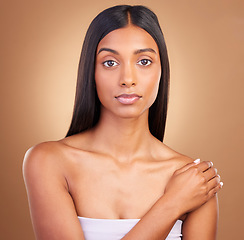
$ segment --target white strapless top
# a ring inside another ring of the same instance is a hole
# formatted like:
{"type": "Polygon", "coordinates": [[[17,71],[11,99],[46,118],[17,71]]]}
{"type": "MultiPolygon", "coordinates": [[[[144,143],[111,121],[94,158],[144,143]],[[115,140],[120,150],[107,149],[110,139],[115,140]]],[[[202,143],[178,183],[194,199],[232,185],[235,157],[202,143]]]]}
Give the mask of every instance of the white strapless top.
{"type": "MultiPolygon", "coordinates": [[[[92,218],[78,217],[84,234],[85,240],[118,240],[122,238],[138,223],[140,219],[98,219],[92,218]]],[[[177,220],[170,232],[165,240],[180,240],[182,235],[181,232],[181,228],[182,222],[181,220],[177,220]]]]}

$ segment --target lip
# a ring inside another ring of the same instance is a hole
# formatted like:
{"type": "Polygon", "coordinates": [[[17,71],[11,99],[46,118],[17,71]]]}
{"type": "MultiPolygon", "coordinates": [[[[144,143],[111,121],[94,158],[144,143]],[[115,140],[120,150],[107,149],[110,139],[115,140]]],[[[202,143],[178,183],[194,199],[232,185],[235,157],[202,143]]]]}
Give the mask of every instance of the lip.
{"type": "Polygon", "coordinates": [[[115,97],[120,103],[125,104],[127,105],[132,104],[138,101],[138,100],[142,97],[136,94],[122,94],[120,95],[115,97]]]}

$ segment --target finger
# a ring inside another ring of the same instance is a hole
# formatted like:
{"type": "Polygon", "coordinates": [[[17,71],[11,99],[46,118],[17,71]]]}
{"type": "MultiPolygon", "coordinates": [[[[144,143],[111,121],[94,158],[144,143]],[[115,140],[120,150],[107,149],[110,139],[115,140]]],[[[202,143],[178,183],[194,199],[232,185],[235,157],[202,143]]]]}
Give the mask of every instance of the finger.
{"type": "Polygon", "coordinates": [[[214,196],[215,196],[216,193],[220,191],[218,190],[221,190],[223,186],[223,182],[220,182],[217,186],[210,191],[209,190],[208,196],[208,200],[214,196]]]}
{"type": "Polygon", "coordinates": [[[215,188],[220,184],[220,177],[221,176],[217,175],[215,177],[211,179],[208,183],[208,187],[209,191],[210,191],[215,188]]]}
{"type": "Polygon", "coordinates": [[[189,163],[180,168],[176,170],[177,175],[178,174],[182,173],[186,171],[190,168],[194,166],[196,166],[197,162],[193,162],[189,163]]]}
{"type": "Polygon", "coordinates": [[[217,169],[212,167],[209,168],[205,171],[203,173],[204,178],[205,176],[206,181],[208,181],[217,176],[217,169]]]}
{"type": "Polygon", "coordinates": [[[213,164],[213,163],[209,161],[204,161],[202,162],[197,165],[196,166],[200,172],[203,172],[207,170],[214,165],[213,164]]]}

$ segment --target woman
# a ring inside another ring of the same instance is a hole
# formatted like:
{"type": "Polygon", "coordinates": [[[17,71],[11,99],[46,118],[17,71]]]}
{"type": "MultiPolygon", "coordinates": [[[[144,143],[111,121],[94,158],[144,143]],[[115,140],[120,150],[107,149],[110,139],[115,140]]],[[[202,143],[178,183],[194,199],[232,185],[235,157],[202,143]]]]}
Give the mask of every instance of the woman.
{"type": "Polygon", "coordinates": [[[193,240],[197,239],[210,240],[216,237],[218,207],[216,193],[223,185],[211,162],[201,162],[179,154],[162,143],[164,134],[167,108],[169,68],[167,52],[163,36],[156,16],[147,7],[120,5],[105,10],[94,19],[87,32],[84,42],[80,60],[73,118],[66,138],[58,141],[41,143],[27,151],[24,162],[23,169],[29,200],[32,221],[37,239],[85,239],[89,240],[116,239],[178,239],[193,240]]]}

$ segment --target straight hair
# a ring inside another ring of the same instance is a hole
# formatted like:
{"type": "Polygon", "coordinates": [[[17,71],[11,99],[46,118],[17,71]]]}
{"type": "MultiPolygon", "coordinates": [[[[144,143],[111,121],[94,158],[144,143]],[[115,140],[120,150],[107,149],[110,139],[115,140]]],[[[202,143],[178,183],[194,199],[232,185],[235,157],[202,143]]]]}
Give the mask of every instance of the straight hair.
{"type": "Polygon", "coordinates": [[[152,105],[149,109],[149,115],[148,119],[149,123],[149,129],[152,135],[161,141],[163,141],[166,123],[169,88],[169,63],[166,45],[163,34],[156,15],[147,7],[139,5],[134,6],[126,5],[118,5],[113,7],[106,9],[97,15],[91,23],[88,29],[84,40],[79,63],[75,100],[72,120],[68,131],[66,137],[76,134],[89,129],[95,126],[99,120],[100,116],[100,108],[101,104],[98,98],[95,86],[95,64],[97,47],[99,43],[106,35],[114,30],[126,27],[129,23],[143,29],[150,34],[158,46],[162,70],[157,97],[152,105]]]}

